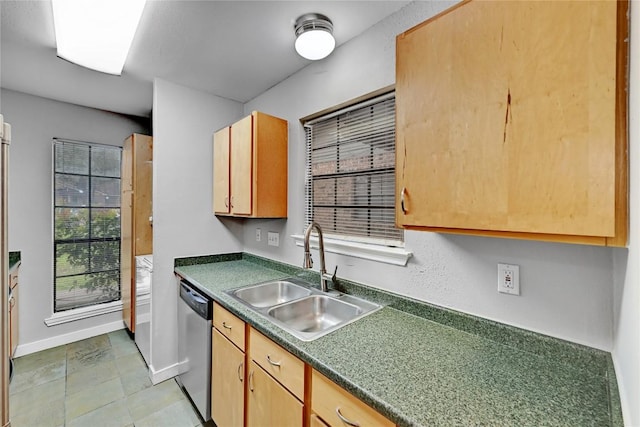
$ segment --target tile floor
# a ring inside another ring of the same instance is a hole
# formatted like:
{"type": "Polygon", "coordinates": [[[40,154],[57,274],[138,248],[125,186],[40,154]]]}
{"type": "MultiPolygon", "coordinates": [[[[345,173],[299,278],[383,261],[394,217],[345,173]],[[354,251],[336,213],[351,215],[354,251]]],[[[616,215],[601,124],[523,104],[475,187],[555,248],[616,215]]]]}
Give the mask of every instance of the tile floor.
{"type": "Polygon", "coordinates": [[[112,426],[116,427],[131,426],[139,427],[150,426],[192,427],[201,425],[201,421],[190,402],[173,379],[154,385],[150,381],[147,368],[134,342],[125,331],[121,330],[15,359],[15,374],[10,386],[10,411],[12,427],[79,426],[112,426]]]}

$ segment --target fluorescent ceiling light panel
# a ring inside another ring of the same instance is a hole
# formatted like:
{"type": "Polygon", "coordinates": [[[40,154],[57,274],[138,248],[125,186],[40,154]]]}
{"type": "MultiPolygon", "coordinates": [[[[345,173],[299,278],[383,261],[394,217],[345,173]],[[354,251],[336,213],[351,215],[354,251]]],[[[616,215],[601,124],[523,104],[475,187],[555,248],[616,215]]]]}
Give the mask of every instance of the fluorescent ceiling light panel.
{"type": "Polygon", "coordinates": [[[52,0],[53,12],[58,56],[81,66],[106,73],[120,76],[145,5],[145,0],[52,0]]]}

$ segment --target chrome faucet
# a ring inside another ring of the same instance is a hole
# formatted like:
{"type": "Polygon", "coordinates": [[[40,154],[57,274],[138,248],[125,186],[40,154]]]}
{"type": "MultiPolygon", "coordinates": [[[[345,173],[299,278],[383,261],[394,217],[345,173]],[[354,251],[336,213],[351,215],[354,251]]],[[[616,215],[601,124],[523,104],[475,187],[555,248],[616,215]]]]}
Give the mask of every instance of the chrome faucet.
{"type": "Polygon", "coordinates": [[[320,263],[321,289],[324,293],[328,291],[328,281],[331,280],[335,286],[336,282],[337,265],[332,275],[326,271],[324,252],[324,245],[322,231],[319,225],[315,222],[311,222],[305,232],[304,243],[304,252],[305,250],[303,268],[308,269],[312,268],[313,264],[310,249],[310,237],[312,229],[316,229],[318,236],[319,245],[320,263]]]}

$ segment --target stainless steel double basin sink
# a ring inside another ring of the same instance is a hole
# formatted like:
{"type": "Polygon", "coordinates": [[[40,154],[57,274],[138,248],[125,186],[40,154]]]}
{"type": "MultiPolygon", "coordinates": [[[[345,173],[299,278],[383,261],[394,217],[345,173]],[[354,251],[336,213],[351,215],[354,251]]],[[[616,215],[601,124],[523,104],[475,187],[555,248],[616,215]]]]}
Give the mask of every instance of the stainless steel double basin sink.
{"type": "Polygon", "coordinates": [[[380,305],[350,295],[331,292],[325,293],[318,289],[309,287],[306,283],[295,278],[289,278],[266,282],[255,285],[227,291],[229,295],[291,334],[303,341],[311,341],[338,329],[380,309],[380,305]]]}

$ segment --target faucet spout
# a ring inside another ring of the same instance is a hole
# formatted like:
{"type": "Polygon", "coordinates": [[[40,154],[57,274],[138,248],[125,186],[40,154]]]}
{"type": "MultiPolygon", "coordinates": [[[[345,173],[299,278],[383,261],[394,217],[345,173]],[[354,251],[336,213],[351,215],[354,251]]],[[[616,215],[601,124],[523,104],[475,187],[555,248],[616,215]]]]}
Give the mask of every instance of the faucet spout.
{"type": "Polygon", "coordinates": [[[320,263],[321,288],[323,292],[328,292],[328,280],[335,282],[335,272],[333,275],[327,274],[325,262],[323,236],[321,228],[316,222],[312,222],[305,231],[304,242],[304,249],[305,253],[304,258],[303,268],[311,268],[313,265],[310,249],[310,236],[313,229],[315,229],[318,235],[320,263]]]}

